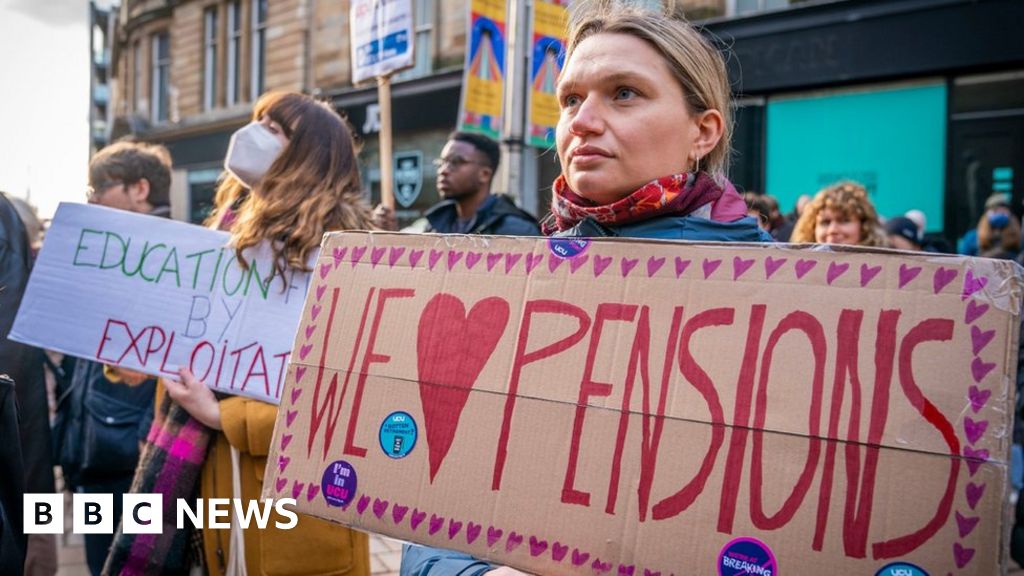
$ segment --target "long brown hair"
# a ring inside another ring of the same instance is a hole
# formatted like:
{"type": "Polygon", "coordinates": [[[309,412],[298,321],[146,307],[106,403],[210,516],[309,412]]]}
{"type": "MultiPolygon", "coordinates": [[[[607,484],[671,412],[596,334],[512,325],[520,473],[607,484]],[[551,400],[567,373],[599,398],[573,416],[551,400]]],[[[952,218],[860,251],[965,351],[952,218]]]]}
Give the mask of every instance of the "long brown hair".
{"type": "Polygon", "coordinates": [[[794,243],[816,243],[815,232],[818,214],[826,208],[843,217],[856,219],[861,223],[859,246],[886,246],[886,240],[881,233],[877,213],[864,187],[856,182],[839,182],[820,191],[804,209],[794,228],[790,241],[794,243]]]}
{"type": "Polygon", "coordinates": [[[288,267],[308,271],[309,254],[319,245],[325,231],[373,229],[371,209],[363,197],[354,141],[347,124],[328,104],[298,93],[271,92],[262,96],[255,104],[252,119],[257,121],[266,116],[280,125],[290,141],[249,195],[237,179],[225,171],[215,197],[215,209],[207,223],[216,226],[232,210],[237,210],[237,218],[231,227],[232,244],[237,251],[240,264],[248,268],[240,253],[247,248],[269,241],[273,249],[275,273],[283,274],[288,267]]]}

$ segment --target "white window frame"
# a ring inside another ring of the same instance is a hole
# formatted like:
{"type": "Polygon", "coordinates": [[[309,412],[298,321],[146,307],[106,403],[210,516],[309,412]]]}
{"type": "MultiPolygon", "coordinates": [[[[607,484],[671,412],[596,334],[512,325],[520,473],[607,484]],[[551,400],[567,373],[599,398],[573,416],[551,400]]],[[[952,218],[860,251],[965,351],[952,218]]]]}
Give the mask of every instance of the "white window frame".
{"type": "Polygon", "coordinates": [[[396,80],[403,80],[417,78],[428,75],[432,72],[433,52],[433,36],[436,7],[435,0],[414,0],[414,58],[413,67],[396,75],[396,80]]]}
{"type": "Polygon", "coordinates": [[[203,80],[203,108],[206,112],[216,107],[217,62],[217,44],[218,28],[217,7],[213,6],[204,10],[204,57],[203,80]]]}
{"type": "Polygon", "coordinates": [[[250,47],[251,54],[250,61],[250,100],[256,101],[265,89],[266,51],[267,10],[269,12],[269,2],[268,2],[261,21],[260,16],[260,6],[263,0],[251,0],[250,32],[251,36],[250,47]]]}
{"type": "Polygon", "coordinates": [[[132,112],[137,114],[141,112],[143,108],[142,104],[143,94],[143,80],[145,68],[144,66],[143,49],[142,40],[136,39],[133,46],[132,57],[133,76],[132,87],[133,92],[132,97],[132,112]]]}
{"type": "Polygon", "coordinates": [[[152,53],[151,62],[151,119],[154,124],[167,121],[170,117],[170,94],[169,77],[171,57],[170,52],[170,40],[168,32],[164,31],[151,35],[151,49],[152,53]],[[166,56],[161,60],[160,55],[160,40],[166,37],[168,50],[166,56]],[[161,108],[163,108],[163,117],[161,117],[161,108]],[[164,72],[168,74],[164,77],[164,72]]]}
{"type": "Polygon", "coordinates": [[[228,106],[236,104],[240,101],[241,42],[242,30],[242,4],[240,0],[233,0],[227,3],[227,34],[226,38],[227,46],[226,81],[225,99],[228,106]]]}

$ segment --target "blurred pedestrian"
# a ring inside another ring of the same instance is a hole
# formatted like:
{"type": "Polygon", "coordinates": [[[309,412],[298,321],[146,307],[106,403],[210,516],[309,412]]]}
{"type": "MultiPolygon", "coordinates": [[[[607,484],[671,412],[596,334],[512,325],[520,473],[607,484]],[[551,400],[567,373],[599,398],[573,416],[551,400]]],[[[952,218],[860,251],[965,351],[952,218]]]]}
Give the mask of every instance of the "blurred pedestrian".
{"type": "Polygon", "coordinates": [[[777,227],[772,230],[772,235],[775,240],[781,242],[789,242],[796,224],[800,216],[806,207],[812,200],[811,196],[805,194],[798,197],[796,202],[792,211],[784,216],[783,220],[777,227]]]}
{"type": "MultiPolygon", "coordinates": [[[[763,230],[771,232],[771,217],[773,210],[772,203],[766,195],[748,191],[743,194],[743,198],[747,206],[748,211],[748,215],[756,219],[759,227],[763,230]]],[[[777,214],[777,202],[775,205],[775,211],[777,214]]]]}
{"type": "Polygon", "coordinates": [[[909,218],[901,216],[897,216],[886,221],[884,226],[890,247],[901,250],[918,251],[922,250],[923,235],[917,224],[909,218]]]}
{"type": "Polygon", "coordinates": [[[886,240],[879,224],[877,213],[863,186],[854,182],[840,182],[821,190],[807,206],[795,226],[791,241],[797,243],[839,244],[865,246],[886,246],[886,240]]]}

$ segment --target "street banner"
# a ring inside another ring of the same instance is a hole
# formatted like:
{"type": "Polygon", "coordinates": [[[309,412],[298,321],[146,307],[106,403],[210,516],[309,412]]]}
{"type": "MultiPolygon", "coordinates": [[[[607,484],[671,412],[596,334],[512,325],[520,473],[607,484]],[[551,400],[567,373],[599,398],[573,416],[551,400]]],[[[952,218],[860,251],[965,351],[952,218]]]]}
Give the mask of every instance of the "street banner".
{"type": "Polygon", "coordinates": [[[228,243],[228,233],[160,218],[90,205],[64,203],[59,206],[29,280],[10,338],[24,343],[157,376],[176,378],[178,366],[187,366],[212,389],[277,403],[311,274],[292,270],[286,273],[288,287],[274,270],[267,246],[243,253],[249,269],[243,270],[228,243]]]}
{"type": "Polygon", "coordinates": [[[414,23],[411,0],[353,0],[350,10],[352,69],[353,84],[358,84],[379,76],[386,76],[397,71],[413,66],[414,23]]]}
{"type": "Polygon", "coordinates": [[[564,64],[566,40],[565,36],[568,18],[567,2],[539,0],[533,3],[532,42],[530,68],[529,99],[529,120],[528,143],[534,147],[549,148],[555,145],[555,128],[559,118],[560,110],[556,92],[557,79],[564,64]]]}
{"type": "Polygon", "coordinates": [[[469,45],[464,65],[464,74],[459,116],[459,129],[481,133],[498,140],[501,134],[503,97],[505,80],[506,34],[506,3],[502,0],[470,0],[469,45]]]}
{"type": "Polygon", "coordinates": [[[264,497],[296,497],[297,510],[368,531],[467,553],[536,574],[1005,574],[1008,482],[1023,274],[1014,262],[860,249],[823,251],[783,245],[700,244],[657,241],[338,233],[325,237],[294,348],[264,483],[264,497]]]}

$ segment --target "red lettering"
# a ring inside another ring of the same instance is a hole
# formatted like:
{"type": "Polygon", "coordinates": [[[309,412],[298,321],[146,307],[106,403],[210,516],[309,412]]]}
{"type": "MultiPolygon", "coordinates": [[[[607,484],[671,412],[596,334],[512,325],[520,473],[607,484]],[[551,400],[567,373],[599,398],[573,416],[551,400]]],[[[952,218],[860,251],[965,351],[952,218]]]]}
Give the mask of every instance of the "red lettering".
{"type": "Polygon", "coordinates": [[[513,413],[522,371],[526,365],[558,354],[574,346],[584,337],[590,326],[591,320],[584,310],[571,304],[555,300],[533,300],[526,303],[523,319],[521,323],[508,391],[504,408],[504,414],[496,454],[492,480],[492,490],[500,489],[504,465],[507,458],[507,449],[513,413]],[[569,336],[530,352],[526,352],[533,314],[555,314],[574,317],[578,323],[577,330],[569,336]]]}
{"type": "MultiPolygon", "coordinates": [[[[338,402],[338,410],[335,409],[336,400],[335,395],[338,377],[336,372],[332,377],[326,392],[326,401],[321,408],[320,395],[326,368],[326,357],[328,349],[340,292],[340,288],[333,288],[332,293],[332,300],[325,332],[321,356],[318,366],[317,379],[313,397],[310,429],[307,441],[307,457],[311,454],[313,443],[325,415],[329,413],[324,440],[323,455],[325,460],[333,440],[333,433],[337,423],[341,401],[338,402]]],[[[375,289],[371,288],[366,299],[349,367],[348,374],[352,373],[357,352],[362,338],[363,332],[375,289]]],[[[347,380],[341,396],[343,402],[347,380]]]]}
{"type": "Polygon", "coordinates": [[[281,390],[284,380],[284,372],[287,365],[287,360],[290,354],[290,351],[286,351],[278,354],[273,355],[273,358],[280,359],[275,392],[275,397],[280,398],[281,394],[281,390]]]}
{"type": "Polygon", "coordinates": [[[143,360],[141,362],[143,366],[146,366],[152,353],[159,351],[163,346],[166,341],[166,335],[160,327],[156,326],[151,326],[149,329],[149,336],[143,360]],[[158,333],[160,337],[160,340],[158,344],[154,345],[154,338],[158,333]]]}
{"type": "Polygon", "coordinates": [[[638,370],[645,390],[649,388],[649,364],[648,359],[650,348],[650,334],[649,307],[643,306],[640,311],[626,378],[614,453],[609,481],[609,487],[605,511],[609,514],[614,514],[617,499],[619,482],[621,474],[621,464],[625,441],[628,430],[632,392],[638,370]]]}
{"type": "MultiPolygon", "coordinates": [[[[167,370],[167,364],[173,345],[176,333],[172,331],[160,365],[159,370],[162,373],[172,375],[177,374],[176,370],[167,370]]],[[[205,375],[201,380],[205,381],[205,375]]],[[[209,371],[208,369],[207,374],[208,376],[209,371]]]]}
{"type": "MultiPolygon", "coordinates": [[[[230,383],[229,384],[229,388],[233,390],[235,387],[241,360],[241,356],[243,352],[254,346],[257,346],[257,342],[253,342],[243,347],[234,350],[229,354],[235,357],[235,364],[230,383]]],[[[245,381],[243,381],[241,389],[244,389],[245,385],[245,381]]]]}
{"type": "Polygon", "coordinates": [[[135,350],[136,355],[141,365],[144,365],[142,354],[138,346],[142,337],[150,328],[144,328],[137,334],[133,336],[128,324],[124,324],[125,330],[129,337],[130,341],[128,346],[121,355],[114,363],[120,365],[132,350],[135,350]]]}
{"type": "Polygon", "coordinates": [[[261,376],[264,380],[264,391],[266,395],[270,396],[270,386],[267,369],[264,357],[262,346],[257,346],[256,351],[248,369],[245,379],[243,380],[242,389],[246,389],[249,379],[261,376]],[[258,361],[260,366],[259,370],[255,370],[258,361]]]}
{"type": "Polygon", "coordinates": [[[216,354],[214,346],[209,341],[201,341],[193,350],[191,354],[189,366],[190,370],[197,376],[199,380],[205,381],[212,369],[214,359],[216,354]],[[208,366],[202,376],[198,376],[199,372],[195,367],[196,357],[199,351],[205,347],[210,348],[210,358],[208,366]]]}
{"type": "Polygon", "coordinates": [[[124,330],[130,334],[130,330],[126,322],[118,320],[108,319],[105,325],[102,337],[96,355],[97,360],[99,360],[115,364],[116,360],[112,358],[104,358],[102,355],[107,342],[113,339],[109,336],[109,332],[111,325],[119,325],[124,328],[124,330]]]}

